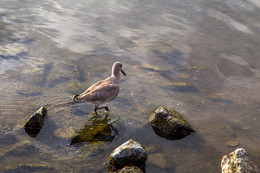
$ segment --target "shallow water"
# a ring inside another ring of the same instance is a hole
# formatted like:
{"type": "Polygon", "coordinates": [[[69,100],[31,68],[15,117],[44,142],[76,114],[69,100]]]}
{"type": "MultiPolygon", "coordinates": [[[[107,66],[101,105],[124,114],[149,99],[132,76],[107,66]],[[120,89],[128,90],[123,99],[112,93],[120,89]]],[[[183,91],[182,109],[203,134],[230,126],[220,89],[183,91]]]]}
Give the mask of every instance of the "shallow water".
{"type": "Polygon", "coordinates": [[[159,172],[220,172],[220,163],[222,156],[240,147],[244,147],[256,165],[260,168],[260,116],[260,70],[259,52],[260,36],[260,3],[255,0],[246,1],[242,0],[188,1],[171,0],[161,1],[107,1],[95,0],[81,1],[53,0],[32,2],[15,0],[11,1],[0,0],[0,88],[1,92],[0,109],[0,172],[107,172],[107,157],[119,145],[131,138],[142,144],[147,151],[146,173],[159,172]],[[87,103],[72,104],[70,96],[83,91],[93,83],[110,75],[112,63],[119,60],[128,76],[121,76],[121,90],[119,96],[109,104],[111,121],[117,133],[112,141],[106,142],[85,143],[79,146],[69,146],[75,129],[82,129],[92,112],[93,106],[87,103]],[[157,136],[147,122],[151,113],[159,106],[167,106],[177,109],[190,123],[197,132],[179,140],[171,141],[157,136]],[[24,131],[23,126],[31,114],[42,106],[48,107],[48,114],[43,128],[36,138],[30,138],[24,131]],[[239,145],[231,147],[234,143],[239,145]]]}

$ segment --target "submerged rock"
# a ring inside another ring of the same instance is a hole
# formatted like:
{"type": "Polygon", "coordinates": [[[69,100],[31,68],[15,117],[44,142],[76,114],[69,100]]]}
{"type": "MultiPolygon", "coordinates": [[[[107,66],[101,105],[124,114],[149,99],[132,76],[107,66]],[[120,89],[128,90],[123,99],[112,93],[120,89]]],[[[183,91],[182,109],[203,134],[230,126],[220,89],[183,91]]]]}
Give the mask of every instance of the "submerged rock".
{"type": "Polygon", "coordinates": [[[144,168],[145,167],[145,163],[147,159],[147,155],[145,149],[137,142],[131,139],[129,140],[118,147],[113,151],[109,157],[108,163],[110,164],[112,168],[119,169],[125,166],[138,166],[136,167],[144,168]]]}
{"type": "Polygon", "coordinates": [[[135,166],[133,166],[127,167],[129,166],[125,167],[121,169],[118,171],[116,172],[119,173],[143,173],[143,171],[139,168],[135,166]]]}
{"type": "Polygon", "coordinates": [[[47,109],[44,107],[42,107],[32,115],[30,117],[24,126],[24,128],[27,134],[31,137],[33,137],[33,138],[37,136],[37,135],[40,131],[44,124],[44,120],[46,116],[47,112],[47,109]]]}
{"type": "Polygon", "coordinates": [[[149,121],[155,132],[158,136],[164,137],[171,140],[180,139],[188,135],[192,132],[194,131],[191,126],[179,113],[172,109],[164,107],[160,107],[150,116],[149,121]]]}
{"type": "Polygon", "coordinates": [[[78,134],[71,139],[71,145],[74,144],[84,142],[88,142],[105,141],[109,141],[113,140],[117,132],[110,122],[110,120],[112,119],[108,118],[109,114],[108,112],[101,112],[98,114],[92,114],[92,117],[88,120],[87,121],[83,129],[81,129],[76,132],[78,134]]]}
{"type": "Polygon", "coordinates": [[[222,173],[258,173],[258,169],[253,163],[248,156],[246,152],[243,148],[238,148],[233,152],[223,157],[221,163],[222,173]]]}

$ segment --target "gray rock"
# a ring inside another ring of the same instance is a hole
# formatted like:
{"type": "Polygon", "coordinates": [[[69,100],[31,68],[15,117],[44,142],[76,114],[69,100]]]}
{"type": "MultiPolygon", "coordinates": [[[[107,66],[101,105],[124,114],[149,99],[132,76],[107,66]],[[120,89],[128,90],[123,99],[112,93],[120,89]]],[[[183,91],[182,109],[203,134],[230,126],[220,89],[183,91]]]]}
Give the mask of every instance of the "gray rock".
{"type": "Polygon", "coordinates": [[[158,136],[165,137],[165,138],[174,140],[175,139],[179,139],[184,137],[188,135],[192,132],[194,131],[189,123],[176,111],[172,109],[164,107],[160,107],[150,116],[149,121],[149,122],[152,126],[155,132],[158,136]]]}
{"type": "Polygon", "coordinates": [[[108,163],[114,168],[117,169],[119,169],[125,166],[137,166],[141,168],[144,168],[146,160],[147,160],[147,155],[145,149],[137,142],[131,139],[129,140],[118,147],[113,151],[109,157],[108,163]]]}
{"type": "Polygon", "coordinates": [[[258,171],[258,169],[253,163],[248,156],[246,152],[243,148],[238,148],[233,152],[223,157],[221,163],[222,173],[257,173],[258,171]]]}
{"type": "Polygon", "coordinates": [[[29,136],[34,138],[34,137],[38,136],[37,135],[40,131],[44,124],[44,120],[46,116],[47,112],[47,109],[44,107],[42,107],[32,115],[30,117],[24,126],[25,131],[26,131],[29,136]]]}

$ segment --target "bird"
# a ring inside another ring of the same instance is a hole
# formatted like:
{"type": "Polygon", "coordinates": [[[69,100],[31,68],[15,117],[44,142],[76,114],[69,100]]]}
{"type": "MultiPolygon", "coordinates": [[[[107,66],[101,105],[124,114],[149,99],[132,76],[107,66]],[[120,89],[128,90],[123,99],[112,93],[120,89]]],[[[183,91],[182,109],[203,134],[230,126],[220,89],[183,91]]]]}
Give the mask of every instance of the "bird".
{"type": "Polygon", "coordinates": [[[99,107],[102,104],[104,104],[114,99],[118,96],[120,89],[119,85],[120,81],[120,72],[122,72],[126,77],[126,73],[123,71],[122,66],[124,65],[118,61],[117,61],[113,64],[112,69],[112,71],[111,76],[103,80],[101,80],[97,82],[92,85],[86,90],[83,93],[75,95],[76,96],[72,99],[75,101],[85,101],[94,104],[94,111],[97,115],[97,110],[100,109],[104,109],[109,112],[109,108],[107,106],[99,107]]]}

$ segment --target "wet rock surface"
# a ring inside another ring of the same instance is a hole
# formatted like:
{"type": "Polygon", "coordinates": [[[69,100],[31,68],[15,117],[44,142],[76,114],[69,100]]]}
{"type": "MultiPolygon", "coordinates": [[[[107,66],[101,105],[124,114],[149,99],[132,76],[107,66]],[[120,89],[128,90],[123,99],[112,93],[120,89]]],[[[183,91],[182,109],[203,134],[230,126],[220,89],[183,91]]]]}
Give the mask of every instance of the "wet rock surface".
{"type": "Polygon", "coordinates": [[[224,156],[222,159],[221,163],[222,173],[258,173],[259,170],[258,169],[251,160],[248,156],[246,152],[243,148],[239,148],[229,154],[224,156]]]}
{"type": "Polygon", "coordinates": [[[131,139],[129,140],[118,147],[110,154],[108,162],[113,169],[120,169],[124,167],[125,166],[136,166],[143,169],[145,167],[145,163],[147,159],[147,155],[145,149],[137,142],[131,139]]]}
{"type": "Polygon", "coordinates": [[[24,126],[24,128],[27,134],[31,137],[35,138],[37,136],[44,124],[44,120],[46,116],[47,112],[47,109],[44,107],[42,107],[32,115],[30,117],[24,126]]]}
{"type": "Polygon", "coordinates": [[[173,140],[180,139],[188,135],[192,132],[194,132],[194,131],[189,123],[176,111],[172,109],[164,107],[160,107],[150,116],[149,120],[149,124],[150,123],[154,130],[157,135],[163,137],[167,139],[173,140]]]}

